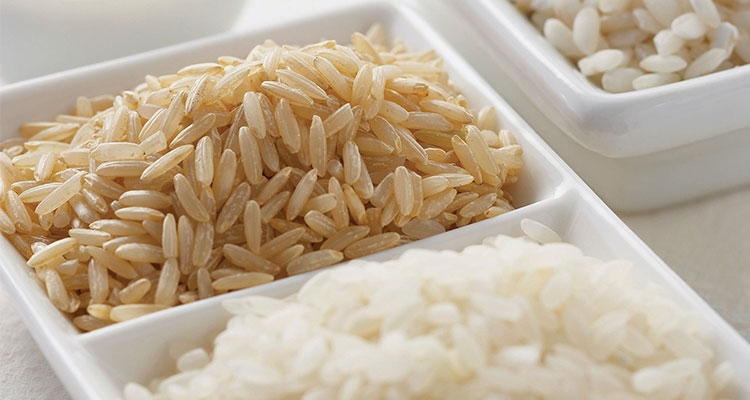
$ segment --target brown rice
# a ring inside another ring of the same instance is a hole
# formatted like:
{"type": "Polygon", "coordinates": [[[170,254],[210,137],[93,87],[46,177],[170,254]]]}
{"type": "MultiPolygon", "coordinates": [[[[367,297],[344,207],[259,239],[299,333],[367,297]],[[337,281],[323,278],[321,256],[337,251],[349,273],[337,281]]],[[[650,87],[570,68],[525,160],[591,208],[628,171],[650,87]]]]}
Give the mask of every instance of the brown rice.
{"type": "Polygon", "coordinates": [[[351,48],[327,41],[305,47],[279,46],[269,41],[255,47],[247,58],[220,57],[217,63],[199,63],[182,68],[174,75],[145,77],[145,83],[118,96],[78,97],[71,115],[59,117],[56,122],[32,122],[19,128],[23,138],[4,146],[0,154],[0,230],[27,259],[56,307],[72,316],[79,329],[92,330],[180,304],[298,274],[370,254],[500,214],[512,209],[504,185],[515,182],[523,164],[521,150],[509,132],[498,129],[493,108],[472,109],[449,81],[435,52],[410,53],[398,40],[388,47],[379,27],[365,34],[354,33],[351,48]]]}

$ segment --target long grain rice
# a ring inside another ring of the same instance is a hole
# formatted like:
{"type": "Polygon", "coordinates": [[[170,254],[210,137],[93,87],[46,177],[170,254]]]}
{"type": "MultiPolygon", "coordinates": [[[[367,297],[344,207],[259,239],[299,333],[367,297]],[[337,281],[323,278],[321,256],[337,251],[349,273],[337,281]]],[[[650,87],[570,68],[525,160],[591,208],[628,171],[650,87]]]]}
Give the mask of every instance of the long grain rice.
{"type": "Polygon", "coordinates": [[[84,245],[98,246],[103,244],[105,242],[112,239],[112,237],[109,233],[95,230],[91,229],[70,229],[68,233],[72,239],[73,237],[79,244],[84,245]]]}
{"type": "MultiPolygon", "coordinates": [[[[6,195],[4,204],[9,220],[13,222],[15,229],[21,232],[31,232],[32,228],[32,221],[28,211],[18,195],[15,191],[9,190],[6,195]]],[[[48,199],[58,191],[59,187],[51,192],[43,201],[48,199]]],[[[48,200],[47,205],[51,204],[56,205],[48,200]]]]}
{"type": "Polygon", "coordinates": [[[222,154],[215,170],[215,175],[212,186],[212,191],[218,205],[221,205],[227,199],[231,192],[236,175],[237,167],[237,160],[235,152],[230,149],[226,149],[222,154]]]}
{"type": "Polygon", "coordinates": [[[170,197],[161,192],[154,190],[131,190],[121,194],[118,200],[121,205],[127,207],[147,207],[155,209],[164,209],[171,206],[171,202],[170,197]]]}
{"type": "Polygon", "coordinates": [[[293,110],[285,98],[281,98],[277,104],[274,113],[278,127],[280,136],[290,152],[297,153],[301,147],[301,136],[299,127],[294,115],[293,110]]]}
{"type": "Polygon", "coordinates": [[[286,167],[274,174],[272,178],[266,183],[257,195],[255,200],[257,201],[259,205],[263,205],[279,193],[282,188],[286,185],[289,179],[292,169],[291,167],[286,167]]]}
{"type": "Polygon", "coordinates": [[[164,263],[160,272],[154,299],[154,304],[167,305],[171,305],[176,300],[175,297],[176,290],[179,282],[180,272],[177,260],[174,258],[168,258],[164,263]]]}
{"type": "Polygon", "coordinates": [[[163,221],[161,243],[164,257],[169,258],[176,258],[179,254],[179,244],[176,221],[174,215],[170,213],[165,218],[163,221]]]}
{"type": "Polygon", "coordinates": [[[119,246],[114,252],[115,255],[125,260],[133,262],[154,263],[160,263],[164,260],[164,256],[161,247],[153,245],[137,243],[127,243],[119,246]]]}
{"type": "Polygon", "coordinates": [[[361,157],[357,146],[354,142],[350,141],[344,144],[342,159],[344,170],[344,178],[345,182],[351,184],[355,182],[360,178],[361,168],[361,157]]]}
{"type": "Polygon", "coordinates": [[[261,218],[264,223],[267,223],[278,214],[287,203],[290,197],[291,193],[288,191],[284,191],[279,193],[273,197],[261,207],[261,218]]]}
{"type": "Polygon", "coordinates": [[[86,246],[85,248],[87,253],[95,260],[103,265],[114,273],[126,279],[133,279],[138,275],[130,263],[101,248],[93,246],[86,246]]]}
{"type": "Polygon", "coordinates": [[[223,254],[232,264],[245,269],[249,271],[262,272],[275,275],[280,271],[279,267],[265,258],[255,254],[242,247],[231,244],[227,244],[223,246],[223,254]]]}
{"type": "Polygon", "coordinates": [[[64,238],[47,245],[41,250],[35,253],[27,262],[30,266],[35,267],[43,265],[52,259],[65,254],[75,246],[78,244],[77,240],[73,238],[64,238]]]}
{"type": "Polygon", "coordinates": [[[331,62],[323,57],[315,57],[313,61],[315,68],[325,81],[336,93],[340,97],[344,100],[347,101],[351,100],[352,92],[351,88],[344,77],[331,62]]]}
{"type": "MultiPolygon", "coordinates": [[[[125,304],[134,304],[139,302],[148,293],[151,288],[151,281],[145,277],[132,282],[127,286],[119,291],[118,295],[121,302],[125,304]]],[[[107,314],[108,318],[111,314],[111,308],[107,314]]],[[[91,310],[87,309],[88,313],[94,315],[91,310]]]]}
{"type": "Polygon", "coordinates": [[[312,120],[309,131],[308,150],[310,158],[310,165],[317,170],[319,177],[325,176],[328,162],[328,154],[326,137],[326,133],[323,122],[319,116],[315,115],[312,120]]]}
{"type": "Polygon", "coordinates": [[[348,125],[353,119],[353,114],[352,109],[349,103],[346,103],[334,112],[324,120],[324,127],[327,138],[335,134],[348,125]]]}
{"type": "Polygon", "coordinates": [[[292,70],[279,69],[275,71],[281,82],[300,91],[309,97],[315,100],[325,100],[329,97],[324,90],[313,81],[303,75],[292,70]]]}
{"type": "Polygon", "coordinates": [[[357,258],[388,249],[397,245],[401,238],[399,234],[395,232],[390,232],[373,236],[359,240],[348,246],[344,250],[345,255],[350,258],[357,258]]]}
{"type": "Polygon", "coordinates": [[[215,224],[217,233],[223,233],[233,226],[242,213],[251,193],[251,186],[244,182],[237,186],[223,206],[216,220],[215,224]]]}
{"type": "Polygon", "coordinates": [[[147,220],[156,221],[160,221],[164,218],[164,214],[158,210],[147,207],[124,207],[115,211],[115,215],[119,218],[126,220],[144,221],[147,220]]]}
{"type": "Polygon", "coordinates": [[[322,213],[328,213],[335,208],[337,203],[335,194],[330,193],[326,193],[310,199],[305,205],[303,209],[303,214],[313,210],[318,211],[322,213]]]}
{"type": "Polygon", "coordinates": [[[294,191],[289,199],[289,203],[287,205],[286,216],[287,220],[292,220],[297,217],[302,210],[309,197],[312,192],[317,180],[317,170],[313,169],[306,173],[297,185],[294,191]]]}
{"type": "Polygon", "coordinates": [[[210,258],[214,242],[214,237],[215,233],[214,226],[209,222],[202,222],[197,224],[194,241],[194,245],[191,257],[192,262],[194,267],[204,267],[210,258]]]}
{"type": "Polygon", "coordinates": [[[176,166],[186,158],[193,152],[194,148],[192,145],[183,145],[185,146],[180,146],[174,149],[162,156],[147,167],[140,176],[140,179],[148,181],[149,180],[153,180],[166,173],[176,166]]]}
{"type": "Polygon", "coordinates": [[[312,210],[305,214],[304,218],[305,222],[312,230],[321,235],[327,238],[335,235],[338,231],[332,219],[328,217],[320,211],[312,210]]]}
{"type": "Polygon", "coordinates": [[[260,253],[262,231],[261,216],[261,209],[257,201],[251,200],[246,203],[244,211],[243,218],[245,238],[249,250],[256,254],[260,253]]]}
{"type": "Polygon", "coordinates": [[[366,224],[366,210],[363,201],[351,186],[347,184],[342,185],[342,190],[344,197],[345,202],[351,216],[358,225],[362,225],[366,224]]]}
{"type": "Polygon", "coordinates": [[[167,306],[156,304],[129,304],[125,305],[120,305],[113,307],[110,313],[110,318],[112,321],[119,322],[125,321],[142,316],[165,309],[167,306]]]}
{"type": "Polygon", "coordinates": [[[367,236],[370,232],[370,228],[363,226],[351,226],[339,231],[325,241],[320,247],[322,249],[328,249],[341,251],[351,244],[367,236]]]}
{"type": "Polygon", "coordinates": [[[210,216],[204,205],[199,200],[189,182],[185,176],[181,174],[174,175],[174,182],[175,192],[184,210],[194,219],[200,222],[205,222],[209,220],[210,216]]]}
{"type": "Polygon", "coordinates": [[[305,232],[305,228],[299,227],[279,235],[263,244],[260,251],[264,257],[272,257],[287,248],[297,243],[301,239],[305,232]]]}
{"type": "Polygon", "coordinates": [[[178,133],[170,143],[170,147],[174,148],[178,146],[190,144],[201,138],[212,128],[216,125],[217,116],[213,113],[209,113],[197,119],[191,124],[178,133]]]}
{"type": "Polygon", "coordinates": [[[193,269],[192,257],[195,237],[195,232],[194,225],[188,216],[182,215],[179,219],[177,224],[178,246],[179,251],[178,254],[180,271],[184,274],[189,274],[193,269]]]}
{"type": "Polygon", "coordinates": [[[43,215],[53,211],[69,200],[82,188],[82,179],[86,172],[80,171],[66,180],[63,184],[56,188],[42,200],[36,208],[35,211],[38,215],[43,215]]]}
{"type": "Polygon", "coordinates": [[[313,102],[312,98],[299,89],[291,87],[282,83],[271,81],[266,81],[261,84],[261,89],[267,92],[267,93],[276,97],[285,99],[292,104],[302,106],[311,106],[313,102]]]}
{"type": "Polygon", "coordinates": [[[274,276],[269,274],[258,272],[245,272],[232,275],[214,280],[211,285],[214,290],[224,291],[242,289],[247,288],[269,282],[273,280],[274,276]]]}
{"type": "Polygon", "coordinates": [[[311,271],[335,264],[342,260],[344,257],[343,253],[333,250],[318,250],[300,256],[292,260],[287,264],[286,269],[288,275],[295,275],[311,271]]]}
{"type": "MultiPolygon", "coordinates": [[[[247,58],[228,57],[184,67],[175,74],[145,77],[145,82],[116,96],[78,97],[72,114],[56,116],[55,122],[36,122],[19,127],[23,138],[4,141],[0,158],[0,229],[29,261],[57,308],[74,316],[74,324],[82,330],[92,330],[172,306],[320,268],[498,215],[511,209],[503,184],[514,182],[523,163],[520,148],[507,131],[499,131],[492,107],[472,112],[463,96],[452,86],[435,51],[409,52],[401,41],[387,46],[381,26],[365,34],[353,34],[351,48],[329,40],[305,47],[281,46],[269,41],[253,49],[247,58]],[[475,159],[473,163],[453,148],[455,141],[475,159]]],[[[727,26],[713,40],[717,47],[733,45],[733,31],[727,26]]]]}

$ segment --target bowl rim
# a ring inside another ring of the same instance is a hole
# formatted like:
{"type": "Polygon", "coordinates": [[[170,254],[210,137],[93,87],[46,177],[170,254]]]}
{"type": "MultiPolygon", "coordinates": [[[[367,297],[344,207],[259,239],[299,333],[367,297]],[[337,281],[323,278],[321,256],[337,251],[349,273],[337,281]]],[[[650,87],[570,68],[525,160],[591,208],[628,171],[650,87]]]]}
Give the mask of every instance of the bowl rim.
{"type": "Polygon", "coordinates": [[[670,114],[673,124],[668,126],[664,120],[660,122],[656,110],[662,110],[674,114],[684,109],[696,108],[701,100],[709,107],[732,106],[732,96],[750,102],[750,63],[694,78],[647,89],[620,93],[612,93],[596,86],[575,67],[572,62],[555,48],[532,23],[509,0],[482,0],[467,2],[452,0],[453,6],[475,24],[472,28],[485,39],[492,51],[489,56],[516,81],[526,81],[526,85],[519,85],[527,97],[541,109],[569,136],[584,148],[609,158],[626,158],[666,151],[740,129],[750,128],[750,114],[737,112],[724,112],[721,126],[709,126],[707,121],[689,112],[682,119],[670,114]]]}

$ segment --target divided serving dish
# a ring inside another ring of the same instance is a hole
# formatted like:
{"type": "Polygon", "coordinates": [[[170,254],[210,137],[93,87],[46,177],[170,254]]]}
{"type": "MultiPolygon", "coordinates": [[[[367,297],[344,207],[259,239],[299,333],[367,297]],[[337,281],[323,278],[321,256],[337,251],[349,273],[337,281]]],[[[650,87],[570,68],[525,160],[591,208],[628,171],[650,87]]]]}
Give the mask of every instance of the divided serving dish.
{"type": "MultiPolygon", "coordinates": [[[[308,43],[324,37],[347,42],[352,32],[366,30],[373,22],[382,22],[392,38],[402,39],[411,50],[431,48],[443,57],[452,79],[473,107],[494,105],[501,126],[512,131],[523,148],[525,165],[518,183],[509,188],[517,210],[433,237],[367,257],[372,260],[390,259],[410,248],[461,249],[496,234],[520,235],[519,220],[528,217],[545,223],[588,254],[605,259],[622,258],[634,261],[635,276],[642,281],[660,283],[680,303],[698,313],[714,332],[713,343],[718,358],[730,360],[739,377],[750,375],[750,345],[634,235],[483,79],[419,16],[411,9],[386,2],[373,2],[336,9],[266,28],[191,42],[8,86],[0,90],[0,133],[4,139],[15,134],[20,123],[42,119],[67,111],[79,95],[93,96],[105,93],[117,93],[140,82],[145,74],[167,73],[188,64],[210,60],[220,55],[245,55],[256,44],[270,38],[279,43],[308,43]]],[[[0,277],[7,287],[9,297],[23,317],[31,333],[70,394],[77,399],[120,399],[124,384],[131,381],[143,383],[170,372],[174,364],[169,355],[170,349],[198,345],[210,347],[212,337],[222,329],[229,316],[220,303],[227,298],[256,294],[284,297],[294,293],[314,272],[176,307],[87,333],[80,333],[64,315],[56,310],[17,251],[3,238],[0,242],[0,277]]],[[[750,398],[750,382],[739,382],[738,397],[750,398]]]]}

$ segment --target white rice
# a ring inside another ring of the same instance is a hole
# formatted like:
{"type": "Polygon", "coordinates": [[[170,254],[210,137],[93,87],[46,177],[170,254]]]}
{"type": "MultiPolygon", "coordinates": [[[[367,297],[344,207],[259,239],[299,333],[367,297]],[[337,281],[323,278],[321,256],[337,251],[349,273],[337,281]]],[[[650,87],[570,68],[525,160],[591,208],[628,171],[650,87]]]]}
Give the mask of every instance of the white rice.
{"type": "Polygon", "coordinates": [[[549,1],[511,0],[541,31],[554,47],[576,64],[577,68],[594,84],[611,93],[619,93],[650,88],[701,76],[750,63],[750,11],[746,0],[557,0],[549,1]]]}
{"type": "MultiPolygon", "coordinates": [[[[125,400],[245,398],[282,399],[376,398],[469,399],[519,398],[550,399],[702,399],[727,398],[734,374],[731,364],[717,360],[708,338],[708,327],[666,295],[662,288],[638,283],[627,260],[602,261],[585,255],[573,245],[562,243],[541,244],[528,238],[514,238],[500,235],[460,251],[412,250],[389,262],[357,262],[319,273],[304,285],[297,294],[285,300],[256,296],[227,300],[223,306],[233,315],[224,331],[217,336],[209,352],[199,347],[177,356],[175,375],[154,380],[145,387],[131,382],[124,387],[125,400]]],[[[535,221],[525,220],[525,231],[555,232],[535,221]]]]}

